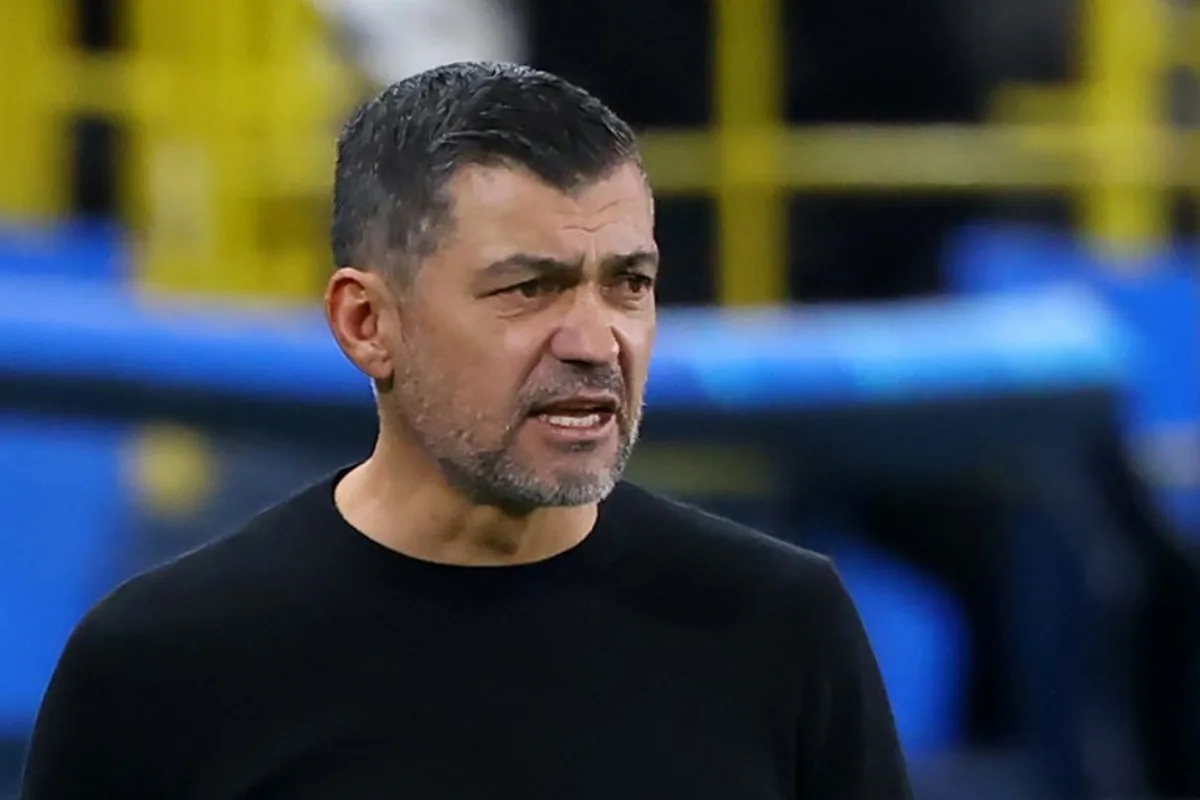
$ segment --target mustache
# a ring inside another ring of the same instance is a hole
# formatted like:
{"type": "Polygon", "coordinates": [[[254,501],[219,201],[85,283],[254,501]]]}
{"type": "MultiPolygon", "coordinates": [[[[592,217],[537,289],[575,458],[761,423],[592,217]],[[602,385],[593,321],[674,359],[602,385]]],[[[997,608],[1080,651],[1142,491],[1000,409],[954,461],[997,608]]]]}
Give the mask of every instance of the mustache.
{"type": "Polygon", "coordinates": [[[618,400],[618,412],[623,412],[628,403],[627,386],[624,378],[620,371],[611,367],[595,367],[587,369],[574,369],[572,374],[557,376],[555,380],[537,386],[522,394],[521,405],[523,412],[527,413],[535,408],[576,396],[581,393],[604,393],[613,395],[618,400]]]}

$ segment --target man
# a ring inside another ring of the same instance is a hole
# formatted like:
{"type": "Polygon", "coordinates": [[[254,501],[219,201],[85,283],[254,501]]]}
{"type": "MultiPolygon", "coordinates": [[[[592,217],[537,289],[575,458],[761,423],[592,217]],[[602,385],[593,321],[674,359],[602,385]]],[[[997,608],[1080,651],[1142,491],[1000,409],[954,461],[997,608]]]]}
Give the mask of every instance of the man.
{"type": "Polygon", "coordinates": [[[337,266],[325,298],[330,327],[343,352],[375,385],[381,430],[372,456],[257,517],[244,530],[125,584],[85,617],[64,652],[36,724],[23,795],[28,800],[160,797],[534,799],[886,800],[908,797],[905,772],[884,689],[856,611],[827,560],[618,481],[636,438],[655,324],[653,204],[631,130],[598,100],[558,78],[524,67],[470,63],[439,67],[394,85],[356,112],[340,139],[332,235],[337,266]]]}

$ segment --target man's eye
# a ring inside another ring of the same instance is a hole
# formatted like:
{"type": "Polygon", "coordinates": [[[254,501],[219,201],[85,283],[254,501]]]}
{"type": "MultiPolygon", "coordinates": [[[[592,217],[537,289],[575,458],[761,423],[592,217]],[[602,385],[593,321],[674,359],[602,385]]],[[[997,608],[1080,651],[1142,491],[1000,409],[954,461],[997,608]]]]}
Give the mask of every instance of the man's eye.
{"type": "Polygon", "coordinates": [[[535,298],[554,289],[551,281],[544,278],[537,278],[506,288],[503,293],[510,294],[516,294],[526,298],[535,298]]]}
{"type": "Polygon", "coordinates": [[[628,290],[635,294],[639,295],[648,292],[654,288],[655,283],[654,279],[648,276],[640,274],[629,274],[622,277],[622,280],[628,290]]]}

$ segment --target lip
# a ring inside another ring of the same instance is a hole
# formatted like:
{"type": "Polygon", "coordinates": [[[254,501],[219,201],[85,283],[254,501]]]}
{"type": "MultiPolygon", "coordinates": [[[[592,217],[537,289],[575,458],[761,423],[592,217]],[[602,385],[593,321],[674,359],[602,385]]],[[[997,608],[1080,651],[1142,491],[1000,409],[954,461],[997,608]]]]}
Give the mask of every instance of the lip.
{"type": "Polygon", "coordinates": [[[548,409],[560,407],[578,409],[594,406],[600,408],[606,413],[615,413],[620,405],[620,400],[616,395],[604,392],[580,392],[569,396],[549,401],[535,408],[533,414],[545,413],[548,409]]]}
{"type": "Polygon", "coordinates": [[[612,435],[616,427],[617,414],[613,411],[600,412],[600,419],[598,424],[584,427],[572,427],[556,425],[548,421],[544,415],[531,415],[528,420],[544,436],[555,442],[566,444],[574,444],[603,441],[612,435]]]}

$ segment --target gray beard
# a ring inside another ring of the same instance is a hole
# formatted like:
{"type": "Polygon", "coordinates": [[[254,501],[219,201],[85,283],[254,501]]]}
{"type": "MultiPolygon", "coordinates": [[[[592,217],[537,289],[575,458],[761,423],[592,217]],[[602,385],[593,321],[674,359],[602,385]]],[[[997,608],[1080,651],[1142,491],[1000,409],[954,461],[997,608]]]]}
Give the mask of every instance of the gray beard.
{"type": "MultiPolygon", "coordinates": [[[[591,505],[604,500],[613,490],[621,478],[637,439],[637,424],[620,431],[616,456],[609,468],[595,472],[566,472],[551,479],[539,478],[509,457],[509,448],[474,453],[467,458],[446,456],[436,458],[440,469],[454,488],[478,504],[499,507],[516,514],[527,513],[537,508],[591,505]]],[[[590,449],[591,445],[580,445],[579,450],[590,449]]]]}
{"type": "MultiPolygon", "coordinates": [[[[480,447],[471,431],[462,427],[454,428],[427,401],[417,382],[410,379],[397,380],[392,411],[411,438],[438,467],[450,485],[473,503],[501,508],[515,515],[526,514],[538,508],[591,505],[604,500],[619,482],[637,441],[641,415],[640,410],[618,415],[618,445],[614,460],[606,469],[595,471],[563,471],[551,478],[540,477],[511,457],[521,420],[511,425],[499,446],[492,449],[480,447]],[[447,434],[435,432],[451,427],[447,434]]],[[[584,452],[595,446],[585,442],[574,447],[575,451],[584,452]]]]}

